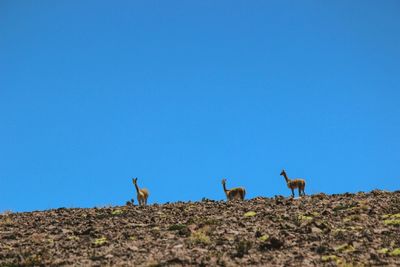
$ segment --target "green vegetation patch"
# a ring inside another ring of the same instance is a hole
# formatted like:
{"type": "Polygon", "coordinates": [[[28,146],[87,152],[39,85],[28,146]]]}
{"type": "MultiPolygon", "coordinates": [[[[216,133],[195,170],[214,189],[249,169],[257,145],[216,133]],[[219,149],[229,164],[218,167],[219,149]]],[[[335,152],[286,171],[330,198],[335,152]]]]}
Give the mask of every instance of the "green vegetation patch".
{"type": "Polygon", "coordinates": [[[391,256],[398,256],[396,257],[400,256],[400,248],[396,248],[388,254],[391,256]]]}
{"type": "Polygon", "coordinates": [[[347,210],[351,210],[355,208],[355,206],[353,205],[346,205],[340,204],[336,206],[333,209],[333,211],[336,211],[334,212],[338,211],[347,210]]]}
{"type": "Polygon", "coordinates": [[[211,243],[209,236],[208,236],[202,231],[196,231],[192,233],[190,237],[190,241],[196,244],[202,244],[206,245],[211,243]]]}
{"type": "Polygon", "coordinates": [[[73,235],[68,235],[67,238],[68,240],[72,240],[77,241],[81,239],[77,236],[73,235]]]}
{"type": "Polygon", "coordinates": [[[268,240],[269,239],[269,235],[265,234],[266,235],[262,235],[262,236],[258,238],[259,240],[264,242],[268,240]]]}
{"type": "Polygon", "coordinates": [[[383,223],[386,225],[396,226],[400,226],[400,219],[387,219],[386,221],[385,219],[383,223]]]}
{"type": "Polygon", "coordinates": [[[400,219],[400,213],[396,213],[398,214],[387,214],[382,216],[383,219],[400,219]]]}
{"type": "Polygon", "coordinates": [[[102,238],[95,239],[93,242],[94,245],[100,246],[106,243],[107,241],[108,240],[104,237],[100,237],[102,238]]]}
{"type": "Polygon", "coordinates": [[[341,245],[335,248],[335,251],[339,252],[348,253],[353,252],[355,250],[353,246],[348,244],[345,244],[341,245]]]}
{"type": "Polygon", "coordinates": [[[256,212],[252,211],[248,211],[250,212],[246,212],[244,215],[244,217],[254,217],[256,214],[256,212]]]}
{"type": "Polygon", "coordinates": [[[337,261],[339,258],[335,255],[325,255],[321,257],[321,260],[324,262],[337,261]]]}
{"type": "Polygon", "coordinates": [[[113,210],[111,214],[114,215],[119,215],[123,214],[123,210],[119,209],[114,209],[116,210],[113,210]]]}
{"type": "Polygon", "coordinates": [[[389,250],[388,248],[383,248],[377,251],[379,254],[386,254],[390,251],[389,250]]]}
{"type": "Polygon", "coordinates": [[[298,219],[299,221],[308,222],[313,220],[313,217],[312,216],[300,215],[299,214],[298,219]]]}

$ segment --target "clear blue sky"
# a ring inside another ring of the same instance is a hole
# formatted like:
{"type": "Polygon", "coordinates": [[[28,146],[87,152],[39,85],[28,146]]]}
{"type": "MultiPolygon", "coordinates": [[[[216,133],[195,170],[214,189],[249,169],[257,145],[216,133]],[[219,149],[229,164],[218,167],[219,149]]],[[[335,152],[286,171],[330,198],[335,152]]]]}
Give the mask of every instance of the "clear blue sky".
{"type": "Polygon", "coordinates": [[[304,177],[307,181],[306,194],[368,191],[376,188],[390,190],[400,190],[400,1],[104,1],[0,1],[0,210],[26,211],[62,207],[87,207],[122,204],[136,194],[130,178],[138,177],[139,185],[150,189],[150,203],[225,198],[220,181],[226,176],[228,187],[245,186],[249,197],[282,195],[289,196],[290,192],[279,174],[284,167],[290,177],[304,177]]]}

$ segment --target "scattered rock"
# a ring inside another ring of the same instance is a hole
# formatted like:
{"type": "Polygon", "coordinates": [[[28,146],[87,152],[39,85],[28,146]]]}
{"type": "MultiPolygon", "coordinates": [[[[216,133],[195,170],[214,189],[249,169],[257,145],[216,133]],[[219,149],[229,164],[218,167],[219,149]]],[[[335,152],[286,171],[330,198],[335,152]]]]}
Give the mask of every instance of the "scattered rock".
{"type": "Polygon", "coordinates": [[[204,199],[200,202],[155,204],[147,206],[136,206],[129,200],[127,206],[84,209],[59,209],[39,212],[9,213],[0,216],[0,266],[53,266],[57,265],[102,266],[128,266],[274,266],[334,266],[338,265],[367,266],[400,266],[400,226],[400,192],[376,191],[369,193],[326,195],[320,194],[292,199],[281,196],[229,202],[204,199]]]}

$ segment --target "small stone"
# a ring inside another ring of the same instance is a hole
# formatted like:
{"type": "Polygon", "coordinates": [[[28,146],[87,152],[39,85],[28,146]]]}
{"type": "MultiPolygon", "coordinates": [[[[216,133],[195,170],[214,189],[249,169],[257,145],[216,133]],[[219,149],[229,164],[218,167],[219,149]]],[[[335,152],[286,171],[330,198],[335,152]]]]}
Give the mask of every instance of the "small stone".
{"type": "Polygon", "coordinates": [[[319,234],[323,232],[320,228],[316,227],[311,227],[311,232],[317,234],[319,234]]]}

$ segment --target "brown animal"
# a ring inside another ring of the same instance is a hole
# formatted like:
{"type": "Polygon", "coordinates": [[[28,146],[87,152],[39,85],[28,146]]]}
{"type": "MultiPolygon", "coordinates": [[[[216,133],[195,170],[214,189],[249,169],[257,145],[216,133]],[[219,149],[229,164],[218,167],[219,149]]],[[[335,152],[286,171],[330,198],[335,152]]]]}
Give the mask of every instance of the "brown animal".
{"type": "Polygon", "coordinates": [[[242,187],[233,188],[229,190],[226,189],[226,179],[223,179],[222,181],[223,189],[226,195],[228,200],[233,200],[237,199],[240,200],[244,200],[246,192],[246,190],[242,187]]]}
{"type": "Polygon", "coordinates": [[[283,171],[279,174],[281,175],[285,178],[288,188],[290,188],[292,192],[292,197],[294,197],[294,189],[297,188],[298,188],[298,192],[299,196],[304,196],[305,194],[304,190],[305,188],[305,180],[301,179],[292,179],[294,180],[289,179],[284,169],[283,171]]]}
{"type": "Polygon", "coordinates": [[[149,195],[149,191],[148,190],[144,188],[140,189],[137,184],[137,178],[133,178],[132,181],[135,186],[137,193],[137,198],[140,206],[141,205],[145,205],[147,204],[147,200],[149,195]]]}

